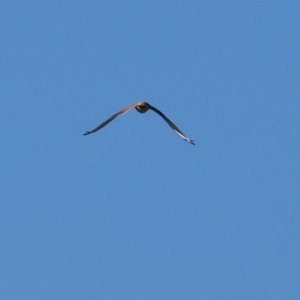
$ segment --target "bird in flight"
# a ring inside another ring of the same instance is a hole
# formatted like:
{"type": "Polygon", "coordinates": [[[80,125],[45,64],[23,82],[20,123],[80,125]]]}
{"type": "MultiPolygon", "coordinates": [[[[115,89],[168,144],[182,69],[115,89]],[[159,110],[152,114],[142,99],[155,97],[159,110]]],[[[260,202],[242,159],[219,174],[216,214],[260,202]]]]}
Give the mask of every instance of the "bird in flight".
{"type": "Polygon", "coordinates": [[[113,120],[120,115],[121,115],[134,108],[140,113],[144,113],[148,111],[149,109],[155,112],[163,118],[179,137],[180,137],[184,140],[194,145],[195,145],[195,143],[183,134],[176,125],[172,122],[161,112],[157,109],[146,102],[138,102],[136,103],[128,106],[124,108],[112,116],[108,119],[92,130],[90,131],[85,131],[87,132],[83,134],[86,135],[96,132],[105,126],[113,120]]]}

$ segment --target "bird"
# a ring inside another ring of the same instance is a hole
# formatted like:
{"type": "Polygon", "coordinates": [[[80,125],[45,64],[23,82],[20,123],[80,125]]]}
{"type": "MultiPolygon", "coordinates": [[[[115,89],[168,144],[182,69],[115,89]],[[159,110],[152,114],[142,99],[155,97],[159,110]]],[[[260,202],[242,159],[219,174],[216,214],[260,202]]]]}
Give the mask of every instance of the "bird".
{"type": "Polygon", "coordinates": [[[170,120],[160,111],[156,108],[146,102],[139,102],[132,104],[122,109],[118,112],[102,123],[91,131],[85,131],[87,132],[83,135],[88,135],[92,133],[96,132],[101,129],[117,117],[125,113],[134,108],[140,113],[144,113],[148,111],[149,109],[155,112],[163,118],[179,137],[191,144],[195,145],[194,141],[185,136],[175,124],[170,120]]]}

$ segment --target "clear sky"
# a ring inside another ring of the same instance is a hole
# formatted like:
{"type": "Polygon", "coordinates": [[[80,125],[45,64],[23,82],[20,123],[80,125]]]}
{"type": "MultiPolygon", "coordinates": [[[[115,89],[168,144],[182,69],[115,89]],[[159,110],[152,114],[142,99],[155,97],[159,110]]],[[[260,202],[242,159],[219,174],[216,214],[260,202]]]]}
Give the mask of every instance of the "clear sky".
{"type": "Polygon", "coordinates": [[[0,113],[1,117],[0,180],[0,298],[6,300],[45,299],[250,299],[300,299],[300,23],[300,2],[272,0],[231,1],[177,0],[169,1],[79,0],[25,1],[2,0],[0,6],[0,113]],[[133,110],[115,120],[97,133],[83,137],[84,132],[93,128],[124,107],[140,100],[146,101],[159,109],[195,142],[194,146],[180,139],[158,115],[150,111],[142,115],[133,110]]]}

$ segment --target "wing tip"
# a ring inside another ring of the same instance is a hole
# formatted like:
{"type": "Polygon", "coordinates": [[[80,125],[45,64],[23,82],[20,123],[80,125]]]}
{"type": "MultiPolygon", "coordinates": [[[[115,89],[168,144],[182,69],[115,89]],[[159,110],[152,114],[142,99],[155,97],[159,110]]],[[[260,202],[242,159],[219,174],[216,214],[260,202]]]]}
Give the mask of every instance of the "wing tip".
{"type": "Polygon", "coordinates": [[[91,133],[90,131],[85,131],[87,132],[82,135],[87,135],[91,133]]]}

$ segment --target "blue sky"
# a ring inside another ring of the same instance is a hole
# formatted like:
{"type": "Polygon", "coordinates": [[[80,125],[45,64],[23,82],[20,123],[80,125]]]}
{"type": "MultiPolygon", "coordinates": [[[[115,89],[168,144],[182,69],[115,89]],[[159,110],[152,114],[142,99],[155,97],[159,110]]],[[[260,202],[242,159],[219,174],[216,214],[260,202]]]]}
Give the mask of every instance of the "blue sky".
{"type": "Polygon", "coordinates": [[[300,121],[300,76],[299,1],[68,1],[2,1],[0,5],[0,18],[1,162],[0,183],[0,299],[299,299],[300,295],[300,204],[300,121]],[[197,146],[191,145],[181,140],[158,115],[150,111],[145,114],[130,111],[93,135],[83,136],[84,132],[93,128],[124,107],[139,100],[147,101],[168,116],[197,146]]]}

